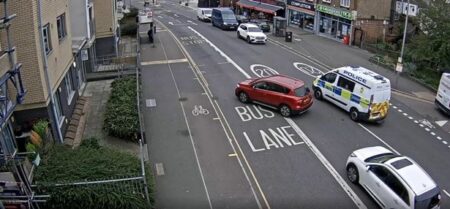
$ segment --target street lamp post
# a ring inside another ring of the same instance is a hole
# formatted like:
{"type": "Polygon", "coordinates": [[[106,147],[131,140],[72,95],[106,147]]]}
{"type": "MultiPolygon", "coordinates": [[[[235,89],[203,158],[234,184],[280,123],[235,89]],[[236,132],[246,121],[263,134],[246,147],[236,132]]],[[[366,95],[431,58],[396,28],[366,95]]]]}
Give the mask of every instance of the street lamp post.
{"type": "MultiPolygon", "coordinates": [[[[400,56],[398,59],[397,65],[396,68],[396,88],[398,88],[398,78],[403,69],[403,61],[404,45],[405,47],[407,29],[409,13],[410,0],[408,0],[407,3],[407,8],[405,21],[405,25],[403,35],[402,45],[401,49],[400,56]]],[[[403,0],[402,1],[402,12],[404,7],[403,4],[403,0]]]]}

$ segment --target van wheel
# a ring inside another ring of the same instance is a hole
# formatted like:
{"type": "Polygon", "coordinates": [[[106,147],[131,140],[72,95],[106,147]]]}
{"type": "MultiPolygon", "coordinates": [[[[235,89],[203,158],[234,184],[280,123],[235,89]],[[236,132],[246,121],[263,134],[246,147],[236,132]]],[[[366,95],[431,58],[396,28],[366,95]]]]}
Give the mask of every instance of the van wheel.
{"type": "Polygon", "coordinates": [[[283,105],[280,106],[279,110],[282,116],[285,117],[289,117],[291,114],[291,110],[289,106],[283,104],[283,105]]]}
{"type": "Polygon", "coordinates": [[[359,179],[359,174],[357,169],[355,165],[351,164],[350,163],[347,167],[347,178],[348,178],[350,182],[355,184],[358,183],[359,179]]]}
{"type": "Polygon", "coordinates": [[[352,107],[350,110],[350,118],[354,121],[358,121],[359,119],[359,112],[356,108],[352,107]]]}
{"type": "Polygon", "coordinates": [[[247,36],[247,41],[250,45],[251,42],[250,38],[251,37],[247,36]]]}
{"type": "Polygon", "coordinates": [[[323,96],[322,98],[322,93],[320,89],[315,89],[314,91],[314,95],[316,99],[321,100],[322,100],[323,96]]]}

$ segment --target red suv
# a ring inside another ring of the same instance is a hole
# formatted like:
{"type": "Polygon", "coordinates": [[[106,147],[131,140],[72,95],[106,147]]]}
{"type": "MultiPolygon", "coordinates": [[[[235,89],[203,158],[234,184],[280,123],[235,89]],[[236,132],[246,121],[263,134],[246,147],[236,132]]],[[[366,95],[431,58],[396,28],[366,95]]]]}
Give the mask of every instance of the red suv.
{"type": "Polygon", "coordinates": [[[252,102],[279,110],[282,116],[287,117],[293,114],[304,112],[312,105],[313,101],[312,94],[308,87],[305,87],[304,82],[300,80],[286,76],[280,75],[274,75],[274,76],[252,79],[246,80],[238,84],[235,93],[239,100],[244,103],[252,102]]]}

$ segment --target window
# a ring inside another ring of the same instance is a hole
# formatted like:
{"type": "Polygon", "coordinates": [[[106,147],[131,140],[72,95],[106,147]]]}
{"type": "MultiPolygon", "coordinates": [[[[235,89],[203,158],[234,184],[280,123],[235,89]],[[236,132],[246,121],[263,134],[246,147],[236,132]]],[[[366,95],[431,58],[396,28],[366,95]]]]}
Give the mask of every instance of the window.
{"type": "Polygon", "coordinates": [[[341,76],[340,77],[338,81],[338,84],[336,84],[340,87],[350,91],[351,92],[353,92],[355,84],[354,82],[347,79],[341,76]]]}
{"type": "Polygon", "coordinates": [[[284,94],[289,92],[289,89],[286,88],[277,84],[269,83],[268,84],[269,89],[268,90],[275,92],[282,93],[284,94]]]}
{"type": "Polygon", "coordinates": [[[408,192],[404,186],[398,179],[396,176],[391,173],[388,169],[381,166],[371,166],[370,170],[382,181],[394,192],[408,205],[410,205],[409,200],[409,196],[408,192]]]}
{"type": "Polygon", "coordinates": [[[66,27],[66,23],[65,14],[63,14],[57,17],[57,26],[58,34],[58,38],[60,41],[64,38],[65,38],[67,34],[66,27]]]}
{"type": "Polygon", "coordinates": [[[340,0],[340,6],[348,8],[350,7],[351,0],[340,0]]]}
{"type": "Polygon", "coordinates": [[[334,73],[328,73],[321,77],[321,80],[323,80],[330,83],[334,83],[336,79],[337,75],[334,73]]]}
{"type": "Polygon", "coordinates": [[[60,126],[61,128],[64,117],[63,119],[61,104],[60,99],[60,94],[58,90],[57,90],[54,95],[53,98],[54,102],[53,104],[55,109],[56,119],[57,117],[59,128],[60,126]]]}
{"type": "Polygon", "coordinates": [[[73,98],[75,93],[74,88],[71,72],[72,72],[71,68],[67,73],[64,80],[65,80],[66,89],[67,93],[68,100],[68,104],[70,104],[73,98]]]}
{"type": "Polygon", "coordinates": [[[47,55],[52,51],[52,46],[51,42],[50,29],[49,24],[47,24],[43,27],[42,31],[43,29],[43,39],[44,43],[45,51],[47,55]]]}
{"type": "Polygon", "coordinates": [[[268,90],[268,86],[266,82],[258,82],[260,83],[256,83],[253,87],[257,89],[266,90],[268,90]]]}

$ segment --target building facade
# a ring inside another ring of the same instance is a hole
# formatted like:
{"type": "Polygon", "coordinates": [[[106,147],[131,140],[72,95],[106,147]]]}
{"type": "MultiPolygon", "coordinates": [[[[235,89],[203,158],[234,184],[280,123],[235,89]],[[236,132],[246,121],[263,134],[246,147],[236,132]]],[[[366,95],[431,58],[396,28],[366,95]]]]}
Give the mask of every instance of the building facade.
{"type": "Polygon", "coordinates": [[[24,160],[21,154],[22,150],[19,149],[14,132],[13,125],[14,121],[12,116],[16,106],[24,101],[25,91],[22,81],[21,75],[23,71],[23,65],[17,62],[17,50],[14,46],[12,39],[16,34],[11,31],[12,26],[17,20],[16,15],[9,11],[8,6],[10,3],[6,0],[1,0],[0,3],[0,91],[0,165],[3,169],[0,172],[0,196],[2,200],[1,207],[12,208],[19,208],[23,206],[29,208],[35,208],[29,177],[30,171],[24,167],[24,160]]]}
{"type": "Polygon", "coordinates": [[[304,30],[335,40],[348,44],[357,43],[363,40],[368,41],[375,41],[378,39],[382,39],[385,33],[385,29],[391,16],[392,0],[379,0],[375,1],[367,0],[287,0],[287,11],[288,25],[292,27],[298,27],[304,30]]]}
{"type": "Polygon", "coordinates": [[[50,120],[53,137],[63,143],[65,133],[73,112],[75,104],[82,86],[78,85],[84,78],[77,73],[78,69],[81,65],[77,64],[74,60],[72,45],[73,44],[71,26],[70,4],[69,0],[61,0],[57,1],[49,0],[37,0],[29,1],[11,2],[9,6],[10,11],[17,14],[17,21],[11,28],[12,32],[17,35],[11,37],[17,48],[17,60],[23,63],[23,67],[27,69],[22,75],[24,84],[28,90],[27,97],[23,104],[18,106],[14,115],[17,123],[27,123],[38,119],[45,118],[50,120]]]}
{"type": "Polygon", "coordinates": [[[112,57],[118,55],[118,44],[120,37],[120,31],[118,22],[117,17],[117,11],[116,0],[94,0],[95,26],[96,46],[95,44],[96,52],[97,57],[112,57]]]}

